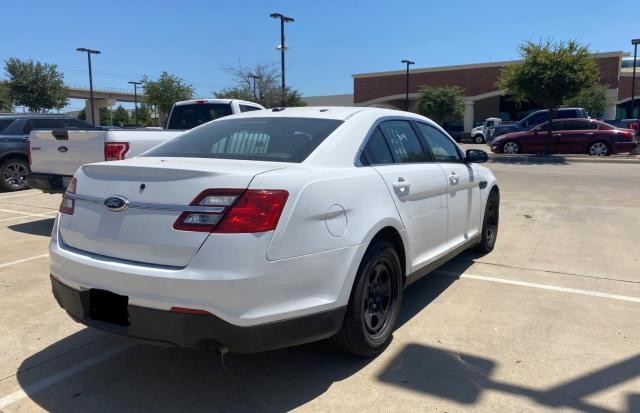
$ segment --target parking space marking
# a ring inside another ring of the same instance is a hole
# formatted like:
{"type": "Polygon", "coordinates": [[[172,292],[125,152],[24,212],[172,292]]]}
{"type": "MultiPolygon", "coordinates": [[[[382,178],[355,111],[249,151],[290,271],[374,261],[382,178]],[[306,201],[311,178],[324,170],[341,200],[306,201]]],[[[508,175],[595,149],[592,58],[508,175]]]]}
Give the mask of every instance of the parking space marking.
{"type": "Polygon", "coordinates": [[[54,218],[57,214],[53,212],[50,212],[48,216],[47,213],[38,214],[40,213],[32,213],[27,215],[23,215],[15,217],[6,218],[0,219],[0,222],[19,219],[24,219],[37,217],[41,217],[45,216],[49,218],[54,218]]]}
{"type": "Polygon", "coordinates": [[[26,196],[32,195],[36,195],[40,194],[39,190],[38,192],[31,192],[18,194],[14,194],[10,195],[0,196],[0,200],[10,198],[26,196]]]}
{"type": "Polygon", "coordinates": [[[117,354],[127,350],[135,345],[133,341],[128,341],[107,351],[100,353],[69,368],[54,374],[14,392],[0,398],[0,410],[9,405],[21,400],[27,397],[31,394],[41,391],[81,371],[89,368],[117,354]]]}
{"type": "Polygon", "coordinates": [[[34,260],[50,256],[47,252],[46,254],[43,254],[14,261],[2,264],[1,262],[0,265],[0,269],[8,267],[14,265],[34,260]]]}
{"type": "Polygon", "coordinates": [[[435,271],[444,275],[462,278],[479,280],[512,285],[534,288],[560,292],[597,297],[630,302],[640,303],[640,297],[627,296],[607,293],[597,291],[593,291],[578,289],[556,286],[547,284],[543,284],[507,279],[485,276],[469,274],[462,274],[446,271],[435,271]]]}
{"type": "Polygon", "coordinates": [[[31,216],[36,216],[51,217],[46,213],[35,213],[31,212],[31,213],[19,211],[12,210],[6,209],[1,209],[0,207],[0,212],[15,213],[15,214],[31,216]]]}

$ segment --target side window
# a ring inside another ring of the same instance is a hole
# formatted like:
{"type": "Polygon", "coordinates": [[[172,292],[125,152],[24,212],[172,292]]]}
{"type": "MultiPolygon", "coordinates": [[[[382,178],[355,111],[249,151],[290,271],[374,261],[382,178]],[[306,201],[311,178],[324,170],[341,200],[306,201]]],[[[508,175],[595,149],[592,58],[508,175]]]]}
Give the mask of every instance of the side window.
{"type": "Polygon", "coordinates": [[[393,163],[393,157],[382,133],[378,127],[377,127],[369,139],[363,151],[364,159],[360,159],[362,164],[376,165],[393,163]]]}
{"type": "Polygon", "coordinates": [[[92,126],[80,120],[74,119],[62,119],[62,123],[64,127],[70,129],[79,130],[92,129],[92,126]]]}
{"type": "Polygon", "coordinates": [[[573,110],[559,110],[557,113],[556,118],[559,119],[575,118],[579,117],[577,111],[573,110]]]}
{"type": "Polygon", "coordinates": [[[24,125],[22,129],[22,133],[24,134],[28,134],[31,132],[32,128],[32,122],[29,120],[28,120],[24,122],[24,125]]]}
{"type": "Polygon", "coordinates": [[[239,106],[241,112],[246,112],[251,111],[262,110],[258,107],[247,105],[240,104],[239,106]]]}
{"type": "Polygon", "coordinates": [[[558,121],[554,120],[552,123],[551,130],[554,131],[566,130],[567,124],[567,122],[563,121],[558,121]]]}
{"type": "Polygon", "coordinates": [[[396,163],[408,163],[427,162],[428,160],[417,136],[412,129],[411,124],[407,121],[394,121],[381,122],[380,127],[385,137],[394,159],[396,163]]]}
{"type": "Polygon", "coordinates": [[[579,120],[570,120],[565,122],[566,124],[565,129],[568,130],[586,130],[597,129],[598,125],[595,123],[579,120]]]}
{"type": "Polygon", "coordinates": [[[39,130],[46,130],[51,129],[62,128],[63,125],[60,119],[31,119],[32,129],[39,130]]]}
{"type": "Polygon", "coordinates": [[[444,134],[433,126],[422,123],[417,123],[419,130],[424,136],[437,162],[457,163],[461,163],[462,159],[456,145],[444,134]]]}

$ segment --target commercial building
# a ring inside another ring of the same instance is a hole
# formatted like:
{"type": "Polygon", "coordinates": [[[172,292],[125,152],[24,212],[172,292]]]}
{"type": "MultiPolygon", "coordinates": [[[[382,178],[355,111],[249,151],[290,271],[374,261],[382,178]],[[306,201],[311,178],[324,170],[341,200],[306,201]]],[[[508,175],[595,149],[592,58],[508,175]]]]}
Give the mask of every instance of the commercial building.
{"type": "MultiPolygon", "coordinates": [[[[499,117],[505,120],[517,120],[536,107],[530,104],[516,105],[511,98],[496,86],[502,69],[506,66],[520,61],[504,61],[475,64],[413,69],[409,73],[409,92],[410,108],[414,111],[419,88],[424,85],[435,86],[456,85],[462,88],[465,96],[465,109],[462,121],[465,132],[469,132],[475,122],[481,121],[489,117],[499,117]]],[[[353,102],[357,106],[380,106],[401,109],[405,108],[406,70],[353,74],[354,86],[353,102]]],[[[608,103],[603,117],[610,119],[625,117],[625,108],[630,107],[631,85],[631,68],[621,68],[621,63],[624,53],[620,51],[593,54],[598,62],[601,83],[607,86],[608,103]]],[[[640,82],[636,82],[636,97],[640,91],[640,82]]]]}

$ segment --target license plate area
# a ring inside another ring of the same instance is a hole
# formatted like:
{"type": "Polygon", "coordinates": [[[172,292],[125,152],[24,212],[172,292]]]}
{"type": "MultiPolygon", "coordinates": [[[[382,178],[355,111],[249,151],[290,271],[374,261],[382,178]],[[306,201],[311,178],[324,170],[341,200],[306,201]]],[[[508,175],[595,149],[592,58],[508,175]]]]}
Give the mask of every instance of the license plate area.
{"type": "Polygon", "coordinates": [[[116,294],[109,291],[97,289],[91,289],[89,292],[89,314],[91,319],[123,326],[129,326],[128,301],[128,297],[116,294]]]}

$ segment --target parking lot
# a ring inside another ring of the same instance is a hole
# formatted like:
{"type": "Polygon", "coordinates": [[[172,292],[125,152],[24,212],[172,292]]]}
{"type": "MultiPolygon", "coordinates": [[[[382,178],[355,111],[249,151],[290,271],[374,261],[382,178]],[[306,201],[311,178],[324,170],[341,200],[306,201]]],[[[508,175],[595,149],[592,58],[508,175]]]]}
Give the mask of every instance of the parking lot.
{"type": "Polygon", "coordinates": [[[51,411],[55,412],[86,411],[403,411],[452,412],[539,411],[640,412],[640,165],[617,163],[558,163],[489,163],[500,181],[502,194],[500,228],[496,250],[480,258],[469,251],[406,290],[399,324],[389,349],[372,361],[339,354],[321,343],[257,354],[225,356],[226,371],[216,353],[151,347],[89,329],[72,321],[57,305],[50,291],[46,245],[61,196],[43,194],[34,190],[0,194],[0,322],[3,338],[0,342],[0,412],[51,411]]]}

